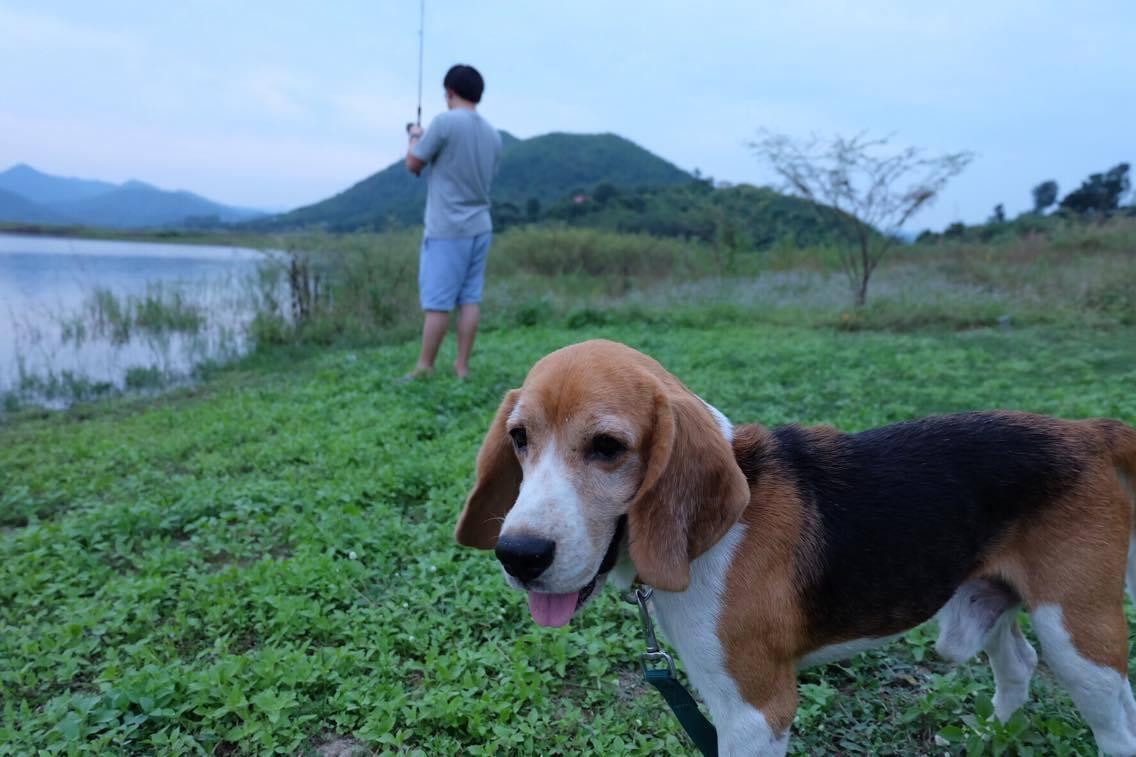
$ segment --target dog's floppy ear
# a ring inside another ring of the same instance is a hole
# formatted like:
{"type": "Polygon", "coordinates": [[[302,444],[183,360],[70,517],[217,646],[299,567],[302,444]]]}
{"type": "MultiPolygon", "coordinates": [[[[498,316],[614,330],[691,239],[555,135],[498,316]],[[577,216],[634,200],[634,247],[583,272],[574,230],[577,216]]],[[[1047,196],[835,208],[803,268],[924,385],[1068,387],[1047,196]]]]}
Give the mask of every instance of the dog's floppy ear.
{"type": "Polygon", "coordinates": [[[503,519],[517,498],[522,477],[522,471],[506,428],[506,422],[520,395],[520,390],[513,389],[506,394],[490,426],[477,457],[475,485],[468,497],[455,529],[455,538],[460,545],[490,550],[495,547],[503,519]]]}
{"type": "Polygon", "coordinates": [[[731,447],[706,406],[695,396],[665,389],[660,382],[655,398],[655,418],[648,445],[647,472],[629,510],[630,554],[640,579],[653,587],[667,591],[685,591],[690,581],[690,562],[722,538],[740,516],[750,499],[749,486],[734,457],[731,447]]]}

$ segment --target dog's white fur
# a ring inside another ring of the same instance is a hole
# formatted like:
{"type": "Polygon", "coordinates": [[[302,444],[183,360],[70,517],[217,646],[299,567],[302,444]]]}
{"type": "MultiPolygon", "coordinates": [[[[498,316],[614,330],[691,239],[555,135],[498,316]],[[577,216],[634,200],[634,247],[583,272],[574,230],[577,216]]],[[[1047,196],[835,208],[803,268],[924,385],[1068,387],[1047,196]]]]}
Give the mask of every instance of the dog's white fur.
{"type": "MultiPolygon", "coordinates": [[[[744,699],[739,682],[729,671],[719,631],[728,577],[747,530],[739,521],[717,543],[690,562],[690,583],[684,591],[655,591],[652,608],[666,638],[671,642],[718,727],[720,753],[727,755],[783,755],[787,749],[789,731],[775,732],[767,715],[744,699]]],[[[515,587],[569,593],[595,577],[614,531],[596,524],[607,523],[632,494],[625,483],[636,476],[613,477],[610,492],[603,486],[598,504],[595,481],[582,483],[580,470],[552,434],[544,447],[521,461],[523,472],[518,498],[504,518],[500,533],[527,532],[556,541],[556,557],[548,571],[526,587],[509,577],[515,587]]],[[[941,633],[936,648],[946,658],[959,662],[986,651],[996,679],[995,714],[1004,722],[1027,701],[1029,682],[1039,658],[1016,624],[1020,599],[989,581],[982,579],[965,582],[938,613],[941,633]]],[[[1115,669],[1087,660],[1073,644],[1059,605],[1043,605],[1032,608],[1031,615],[1046,661],[1090,725],[1101,749],[1109,754],[1136,754],[1136,704],[1127,678],[1115,669]]],[[[833,661],[897,638],[855,639],[814,650],[798,661],[798,668],[833,661]]],[[[612,575],[615,585],[629,586],[636,572],[625,551],[612,575]]],[[[706,405],[727,443],[732,440],[732,424],[719,410],[706,405]]],[[[1136,590],[1136,550],[1129,550],[1128,576],[1129,590],[1136,590]]],[[[519,404],[510,415],[510,422],[521,416],[519,404]]],[[[553,427],[560,419],[545,419],[553,427]]],[[[635,430],[622,428],[625,437],[635,430]]]]}

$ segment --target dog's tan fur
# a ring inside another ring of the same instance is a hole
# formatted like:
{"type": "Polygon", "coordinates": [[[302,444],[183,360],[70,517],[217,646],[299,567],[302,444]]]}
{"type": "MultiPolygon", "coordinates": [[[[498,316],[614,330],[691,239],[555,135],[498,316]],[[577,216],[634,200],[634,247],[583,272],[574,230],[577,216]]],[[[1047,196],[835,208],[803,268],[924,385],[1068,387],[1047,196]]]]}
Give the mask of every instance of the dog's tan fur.
{"type": "MultiPolygon", "coordinates": [[[[810,626],[801,590],[817,572],[825,545],[817,518],[792,475],[768,451],[773,442],[770,432],[759,426],[738,426],[728,440],[711,409],[655,361],[622,345],[596,340],[555,352],[536,364],[521,388],[505,395],[477,459],[477,479],[455,531],[459,543],[491,549],[521,485],[523,470],[507,434],[510,428],[523,424],[531,437],[559,453],[584,504],[592,547],[601,551],[614,511],[591,512],[586,506],[609,484],[630,492],[623,506],[629,524],[628,552],[640,579],[662,591],[683,592],[690,581],[691,565],[739,522],[746,529],[725,577],[716,632],[728,670],[745,702],[761,713],[775,733],[788,730],[797,707],[796,665],[809,652],[863,636],[864,628],[852,627],[822,633],[810,626]],[[619,463],[597,468],[581,451],[591,434],[617,432],[628,450],[619,463]]],[[[1136,478],[1136,431],[1121,423],[1101,420],[1071,422],[1018,413],[1013,422],[1034,427],[1060,442],[1074,483],[1036,517],[1014,521],[969,577],[994,580],[1012,589],[1027,608],[1049,605],[1059,607],[1072,643],[1083,658],[1123,674],[1127,672],[1127,630],[1122,599],[1133,521],[1132,481],[1136,478]]],[[[828,426],[804,430],[811,450],[822,460],[834,449],[829,465],[839,465],[840,433],[828,426]]],[[[902,632],[912,625],[900,616],[891,629],[873,621],[873,634],[902,632]]]]}

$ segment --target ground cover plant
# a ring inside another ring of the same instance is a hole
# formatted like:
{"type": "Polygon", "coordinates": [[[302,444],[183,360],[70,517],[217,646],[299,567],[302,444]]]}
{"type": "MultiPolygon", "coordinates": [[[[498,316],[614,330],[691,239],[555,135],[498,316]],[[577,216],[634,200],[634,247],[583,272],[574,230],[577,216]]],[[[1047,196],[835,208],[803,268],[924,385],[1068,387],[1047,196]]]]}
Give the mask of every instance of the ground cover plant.
{"type": "MultiPolygon", "coordinates": [[[[763,323],[679,323],[578,316],[574,320],[495,329],[480,340],[475,377],[396,386],[392,381],[413,362],[414,346],[269,350],[161,399],[122,399],[52,414],[28,412],[0,428],[0,753],[331,753],[581,753],[694,753],[656,694],[638,684],[639,631],[634,613],[609,591],[563,631],[541,630],[530,621],[522,596],[506,589],[491,555],[456,548],[450,531],[472,478],[473,455],[503,391],[518,384],[533,361],[558,346],[594,336],[613,337],[649,352],[736,421],[824,423],[855,430],[925,414],[994,407],[1018,408],[1074,418],[1105,415],[1136,423],[1136,329],[1115,322],[1095,329],[1071,323],[952,330],[854,331],[763,323]]],[[[797,754],[1091,753],[1092,735],[1042,667],[1029,704],[1005,727],[990,720],[993,682],[984,661],[953,669],[933,653],[934,629],[923,628],[877,652],[805,673],[791,750],[797,754]]]]}

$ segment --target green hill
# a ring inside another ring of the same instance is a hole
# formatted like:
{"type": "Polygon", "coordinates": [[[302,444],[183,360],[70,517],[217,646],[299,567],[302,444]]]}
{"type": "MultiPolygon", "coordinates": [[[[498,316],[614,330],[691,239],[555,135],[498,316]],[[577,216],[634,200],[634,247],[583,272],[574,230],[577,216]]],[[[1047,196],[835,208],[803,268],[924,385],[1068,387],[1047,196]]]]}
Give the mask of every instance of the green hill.
{"type": "Polygon", "coordinates": [[[412,176],[401,161],[363,180],[344,191],[325,200],[287,213],[249,222],[244,226],[257,230],[289,230],[310,227],[318,227],[337,232],[361,230],[380,230],[392,227],[409,226],[422,223],[426,191],[426,179],[412,176]]]}
{"type": "Polygon", "coordinates": [[[574,191],[588,189],[602,183],[623,187],[656,187],[684,184],[691,180],[691,175],[627,139],[614,134],[584,135],[553,133],[519,141],[505,149],[499,174],[494,183],[494,198],[504,202],[524,203],[534,197],[543,204],[551,203],[574,191]]]}
{"type": "MultiPolygon", "coordinates": [[[[613,134],[586,135],[554,133],[523,140],[502,132],[503,150],[499,172],[494,182],[493,197],[495,204],[504,203],[523,208],[533,199],[545,206],[576,190],[586,190],[604,182],[624,187],[654,187],[684,184],[692,180],[689,174],[630,141],[613,134]]],[[[420,224],[424,208],[426,180],[409,174],[400,160],[339,194],[321,202],[270,218],[251,222],[253,228],[280,229],[319,226],[334,231],[349,231],[366,228],[379,229],[420,224]]]]}
{"type": "MultiPolygon", "coordinates": [[[[584,196],[566,197],[546,210],[541,219],[576,226],[719,242],[738,249],[763,249],[779,243],[806,246],[851,240],[851,230],[834,227],[821,219],[808,202],[770,189],[746,184],[715,188],[707,180],[692,180],[680,186],[624,189],[610,184],[601,184],[584,196]]],[[[509,217],[499,212],[496,221],[509,222],[509,217]]]]}
{"type": "MultiPolygon", "coordinates": [[[[613,134],[588,135],[553,133],[522,140],[502,131],[503,155],[493,189],[493,217],[496,230],[527,223],[550,223],[712,241],[738,249],[760,249],[784,242],[800,245],[823,244],[843,238],[847,232],[822,223],[808,203],[768,189],[744,185],[715,188],[710,181],[698,179],[630,141],[613,134]]],[[[401,160],[327,200],[277,216],[255,220],[245,225],[254,229],[281,230],[315,227],[337,232],[419,226],[422,222],[427,180],[410,175],[401,160]]]]}

